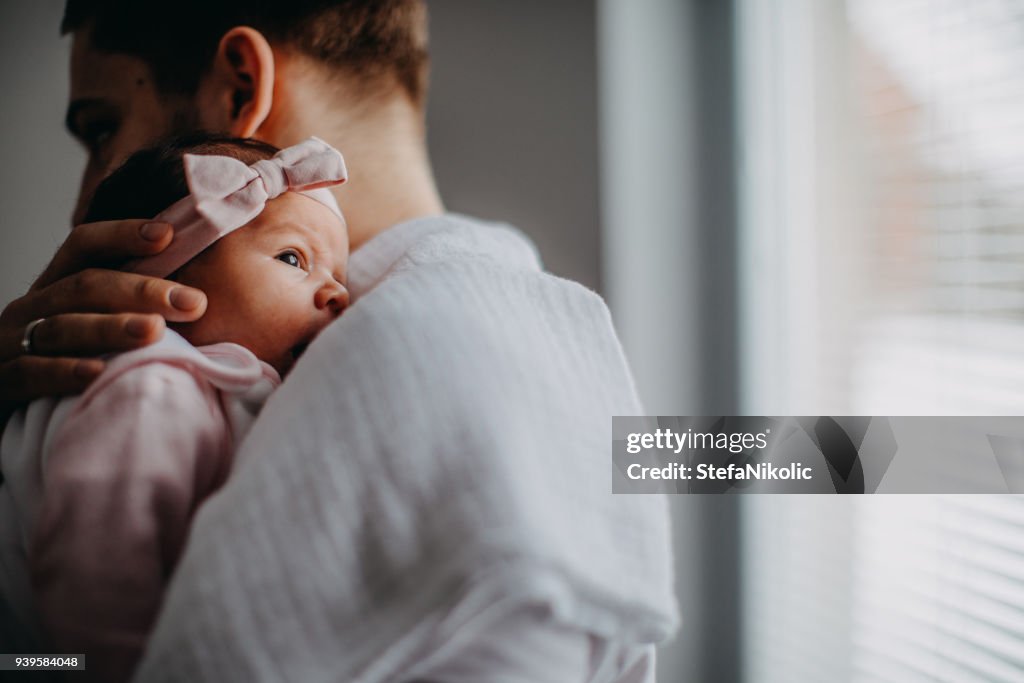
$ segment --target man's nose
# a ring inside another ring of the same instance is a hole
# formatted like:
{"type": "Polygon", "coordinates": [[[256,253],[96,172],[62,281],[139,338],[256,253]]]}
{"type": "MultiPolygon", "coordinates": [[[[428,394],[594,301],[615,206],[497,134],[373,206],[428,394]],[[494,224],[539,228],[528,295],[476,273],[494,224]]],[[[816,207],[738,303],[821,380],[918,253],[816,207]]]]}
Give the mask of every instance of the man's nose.
{"type": "Polygon", "coordinates": [[[73,211],[71,218],[71,226],[72,228],[83,223],[84,217],[89,203],[80,197],[73,211]]]}
{"type": "Polygon", "coordinates": [[[325,282],[323,286],[318,289],[315,296],[315,304],[318,309],[325,309],[335,316],[339,315],[349,303],[349,294],[347,289],[332,278],[325,282]]]}
{"type": "Polygon", "coordinates": [[[103,177],[90,169],[87,169],[83,174],[76,204],[72,217],[72,227],[76,226],[82,223],[96,187],[103,177]]]}

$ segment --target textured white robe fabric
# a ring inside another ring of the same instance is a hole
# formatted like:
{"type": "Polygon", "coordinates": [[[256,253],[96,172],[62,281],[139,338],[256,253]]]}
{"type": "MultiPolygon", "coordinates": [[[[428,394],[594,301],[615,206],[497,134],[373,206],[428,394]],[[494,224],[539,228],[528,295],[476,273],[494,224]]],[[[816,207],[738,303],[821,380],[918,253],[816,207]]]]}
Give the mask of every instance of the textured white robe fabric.
{"type": "MultiPolygon", "coordinates": [[[[533,247],[517,231],[448,215],[415,220],[389,229],[354,253],[349,272],[355,303],[312,344],[280,389],[273,394],[235,457],[235,468],[226,485],[199,511],[136,679],[142,681],[410,681],[482,633],[528,608],[553,623],[601,642],[642,649],[669,636],[677,626],[666,502],[660,496],[611,495],[611,416],[642,413],[608,310],[598,296],[577,284],[541,272],[533,247]]],[[[619,672],[580,680],[620,680],[619,672]]]]}

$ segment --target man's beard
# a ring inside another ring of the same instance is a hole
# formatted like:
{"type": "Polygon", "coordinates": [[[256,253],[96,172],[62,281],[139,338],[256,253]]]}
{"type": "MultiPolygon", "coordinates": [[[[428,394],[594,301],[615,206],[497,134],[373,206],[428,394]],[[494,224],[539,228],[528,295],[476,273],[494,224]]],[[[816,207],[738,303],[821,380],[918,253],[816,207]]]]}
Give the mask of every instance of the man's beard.
{"type": "Polygon", "coordinates": [[[169,137],[177,136],[188,133],[200,131],[199,116],[199,110],[192,98],[187,96],[168,98],[168,104],[172,112],[169,122],[169,127],[165,135],[169,137]]]}

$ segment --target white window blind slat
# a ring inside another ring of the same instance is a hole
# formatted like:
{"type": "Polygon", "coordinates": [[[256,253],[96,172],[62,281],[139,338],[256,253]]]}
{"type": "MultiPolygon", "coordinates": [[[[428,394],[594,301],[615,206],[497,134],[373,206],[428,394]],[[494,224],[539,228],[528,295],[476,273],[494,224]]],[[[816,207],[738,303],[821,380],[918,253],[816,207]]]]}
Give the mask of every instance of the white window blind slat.
{"type": "Polygon", "coordinates": [[[882,496],[842,500],[840,506],[823,504],[822,498],[753,496],[746,500],[745,545],[757,558],[757,567],[746,573],[744,594],[749,604],[745,633],[749,646],[746,678],[751,681],[925,681],[1020,681],[1024,670],[1024,538],[1019,529],[1022,501],[1014,496],[967,497],[953,496],[882,496]]]}

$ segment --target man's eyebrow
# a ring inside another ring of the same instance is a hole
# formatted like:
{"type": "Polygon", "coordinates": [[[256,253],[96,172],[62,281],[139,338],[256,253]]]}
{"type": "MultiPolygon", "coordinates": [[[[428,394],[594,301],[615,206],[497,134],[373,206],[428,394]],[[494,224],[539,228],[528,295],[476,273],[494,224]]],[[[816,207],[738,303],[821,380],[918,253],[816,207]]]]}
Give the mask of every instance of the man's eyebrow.
{"type": "Polygon", "coordinates": [[[80,98],[70,102],[67,109],[64,123],[65,127],[71,135],[77,138],[81,138],[81,131],[78,124],[79,114],[84,110],[91,108],[110,108],[110,104],[99,98],[80,98]]]}

